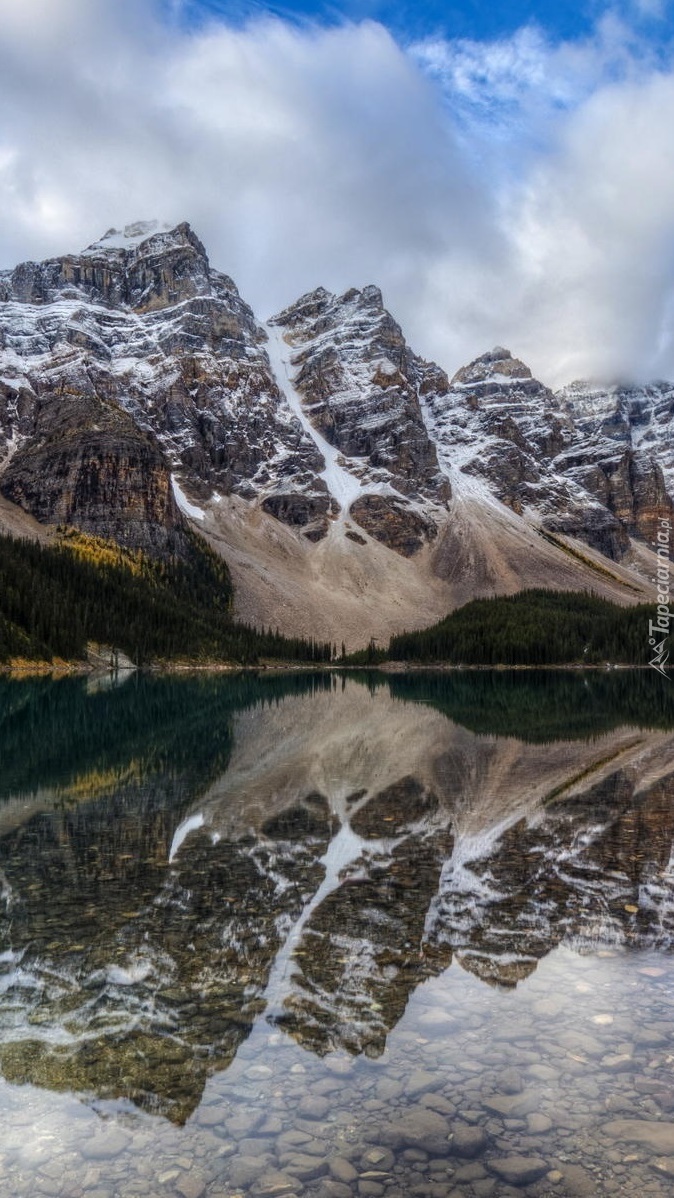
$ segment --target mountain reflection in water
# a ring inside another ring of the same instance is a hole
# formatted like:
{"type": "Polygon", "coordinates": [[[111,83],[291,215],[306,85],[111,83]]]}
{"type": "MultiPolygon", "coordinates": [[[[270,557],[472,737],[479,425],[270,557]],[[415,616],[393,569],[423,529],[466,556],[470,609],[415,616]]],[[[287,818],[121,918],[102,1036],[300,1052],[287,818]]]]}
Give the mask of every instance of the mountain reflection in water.
{"type": "Polygon", "coordinates": [[[492,987],[514,988],[559,944],[584,951],[610,946],[670,949],[674,932],[674,708],[659,679],[645,674],[479,673],[348,677],[325,675],[188,679],[132,678],[119,687],[92,691],[80,680],[0,684],[0,1069],[7,1080],[108,1098],[123,1098],[181,1124],[199,1103],[207,1077],[228,1067],[255,1025],[277,1026],[320,1057],[337,1050],[377,1059],[419,984],[444,972],[453,961],[492,987]]]}

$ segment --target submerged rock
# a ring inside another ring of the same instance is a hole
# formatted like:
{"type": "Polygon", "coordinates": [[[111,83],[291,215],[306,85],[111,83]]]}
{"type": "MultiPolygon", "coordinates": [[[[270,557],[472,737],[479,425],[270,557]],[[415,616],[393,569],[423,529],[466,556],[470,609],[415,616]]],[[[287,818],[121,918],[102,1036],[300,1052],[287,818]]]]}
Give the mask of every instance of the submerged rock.
{"type": "Polygon", "coordinates": [[[474,1158],[483,1152],[488,1142],[487,1133],[480,1127],[458,1124],[454,1124],[452,1128],[451,1141],[451,1152],[457,1156],[467,1158],[474,1158]]]}
{"type": "Polygon", "coordinates": [[[499,1177],[510,1184],[520,1186],[526,1186],[542,1178],[549,1170],[549,1165],[541,1157],[530,1157],[519,1155],[514,1155],[509,1157],[489,1159],[487,1163],[490,1169],[499,1177]]]}
{"type": "Polygon", "coordinates": [[[602,1132],[613,1139],[630,1143],[636,1143],[648,1148],[665,1156],[674,1155],[674,1123],[665,1121],[659,1122],[636,1119],[623,1119],[612,1121],[603,1125],[602,1132]]]}
{"type": "Polygon", "coordinates": [[[380,1129],[379,1138],[381,1142],[397,1150],[409,1148],[418,1149],[437,1154],[447,1153],[449,1149],[450,1125],[448,1121],[435,1111],[419,1106],[409,1108],[403,1118],[393,1120],[387,1127],[380,1129]]]}

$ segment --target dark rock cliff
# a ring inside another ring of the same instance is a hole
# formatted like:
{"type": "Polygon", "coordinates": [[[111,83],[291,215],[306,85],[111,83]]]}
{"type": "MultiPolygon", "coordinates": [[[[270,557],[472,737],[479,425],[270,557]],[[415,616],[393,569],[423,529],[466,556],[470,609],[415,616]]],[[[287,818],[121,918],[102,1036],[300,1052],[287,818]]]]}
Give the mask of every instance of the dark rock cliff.
{"type": "Polygon", "coordinates": [[[98,536],[114,539],[128,548],[138,548],[154,554],[183,552],[185,523],[174,499],[168,466],[153,436],[139,430],[128,414],[94,396],[72,393],[38,403],[34,434],[16,453],[0,479],[0,493],[26,510],[41,522],[74,526],[98,536]]]}

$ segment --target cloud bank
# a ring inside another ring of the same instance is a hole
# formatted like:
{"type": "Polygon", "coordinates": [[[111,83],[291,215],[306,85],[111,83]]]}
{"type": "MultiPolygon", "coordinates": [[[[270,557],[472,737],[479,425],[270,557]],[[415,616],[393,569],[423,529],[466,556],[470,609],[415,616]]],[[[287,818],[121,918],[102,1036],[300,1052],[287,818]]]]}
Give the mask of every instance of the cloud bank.
{"type": "Polygon", "coordinates": [[[376,281],[414,348],[453,370],[494,344],[506,344],[550,384],[581,377],[674,377],[674,77],[666,48],[643,45],[624,22],[609,15],[583,43],[553,45],[534,27],[496,44],[433,40],[404,48],[379,24],[367,22],[328,29],[261,19],[237,30],[215,22],[192,33],[163,19],[153,0],[0,0],[0,266],[82,248],[109,227],[145,218],[188,219],[207,245],[213,264],[231,274],[262,318],[319,284],[337,290],[376,281]]]}

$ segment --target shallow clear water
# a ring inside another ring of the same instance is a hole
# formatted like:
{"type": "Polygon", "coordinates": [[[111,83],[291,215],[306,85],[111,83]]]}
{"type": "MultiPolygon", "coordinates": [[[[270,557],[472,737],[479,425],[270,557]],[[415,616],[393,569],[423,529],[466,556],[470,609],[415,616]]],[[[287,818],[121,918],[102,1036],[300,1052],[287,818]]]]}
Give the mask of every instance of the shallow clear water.
{"type": "Polygon", "coordinates": [[[621,673],[493,673],[180,679],[132,678],[117,686],[67,681],[0,682],[0,1187],[1,1196],[224,1198],[302,1194],[308,1197],[671,1194],[674,1186],[674,703],[664,679],[621,673]]]}

